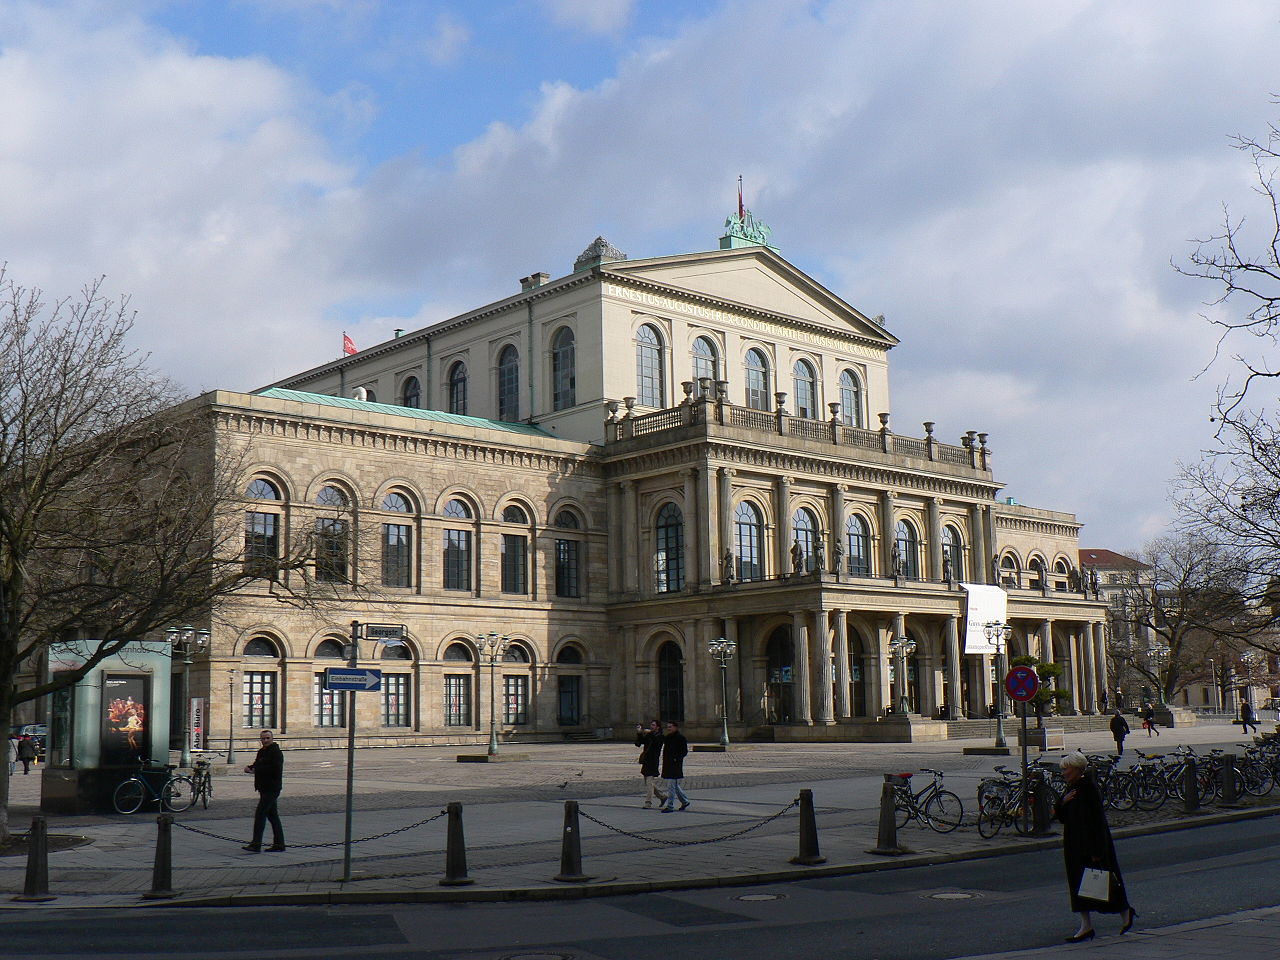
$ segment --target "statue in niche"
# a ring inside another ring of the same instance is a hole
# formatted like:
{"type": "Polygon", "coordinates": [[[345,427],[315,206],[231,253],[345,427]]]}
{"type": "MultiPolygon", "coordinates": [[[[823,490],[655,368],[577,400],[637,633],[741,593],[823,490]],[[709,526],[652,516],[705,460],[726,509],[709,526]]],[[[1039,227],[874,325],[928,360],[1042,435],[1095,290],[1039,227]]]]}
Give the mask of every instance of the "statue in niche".
{"type": "Polygon", "coordinates": [[[954,573],[950,554],[944,552],[942,566],[943,580],[949,584],[953,582],[954,573]]]}
{"type": "Polygon", "coordinates": [[[990,561],[991,567],[991,582],[997,585],[1001,585],[1001,577],[998,557],[993,556],[990,561]]]}
{"type": "Polygon", "coordinates": [[[805,554],[797,538],[794,542],[790,550],[790,555],[793,574],[799,574],[803,572],[805,554]]]}
{"type": "Polygon", "coordinates": [[[899,544],[895,541],[892,547],[891,554],[891,568],[895,577],[901,577],[905,575],[905,564],[899,544]]]}
{"type": "Polygon", "coordinates": [[[820,534],[815,542],[814,551],[814,559],[813,566],[816,571],[821,572],[825,572],[826,568],[825,545],[824,539],[820,534]]]}
{"type": "Polygon", "coordinates": [[[833,549],[831,572],[838,574],[842,573],[844,562],[844,549],[840,539],[841,538],[837,538],[834,544],[833,549]]]}
{"type": "Polygon", "coordinates": [[[734,581],[734,573],[735,559],[731,549],[726,549],[722,558],[722,581],[727,583],[734,581]]]}
{"type": "Polygon", "coordinates": [[[1089,572],[1089,577],[1090,587],[1096,598],[1098,595],[1100,590],[1098,574],[1096,568],[1091,568],[1089,572]]]}

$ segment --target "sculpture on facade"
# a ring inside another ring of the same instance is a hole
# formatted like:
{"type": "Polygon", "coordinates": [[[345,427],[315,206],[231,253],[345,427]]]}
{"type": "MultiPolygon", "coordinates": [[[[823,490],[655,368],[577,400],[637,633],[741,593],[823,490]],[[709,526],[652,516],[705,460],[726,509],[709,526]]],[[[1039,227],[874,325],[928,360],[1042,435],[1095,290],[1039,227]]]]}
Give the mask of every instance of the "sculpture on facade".
{"type": "Polygon", "coordinates": [[[825,572],[826,568],[825,543],[824,537],[820,534],[815,542],[814,549],[814,569],[820,572],[825,572]]]}
{"type": "Polygon", "coordinates": [[[953,568],[950,554],[944,552],[942,564],[943,580],[949,584],[953,582],[953,568]]]}
{"type": "Polygon", "coordinates": [[[722,558],[722,581],[727,583],[734,581],[734,556],[731,549],[726,549],[722,558]]]}
{"type": "Polygon", "coordinates": [[[891,568],[895,577],[901,577],[905,575],[905,565],[899,544],[895,541],[892,547],[891,554],[891,568]]]}
{"type": "Polygon", "coordinates": [[[844,549],[840,539],[838,537],[834,543],[831,569],[833,573],[839,574],[843,571],[844,555],[844,549]]]}
{"type": "Polygon", "coordinates": [[[1100,588],[1098,574],[1096,568],[1090,568],[1089,575],[1090,587],[1096,598],[1099,594],[1100,588]]]}
{"type": "Polygon", "coordinates": [[[793,575],[803,572],[804,558],[804,551],[797,538],[794,542],[790,550],[790,555],[793,575]]]}

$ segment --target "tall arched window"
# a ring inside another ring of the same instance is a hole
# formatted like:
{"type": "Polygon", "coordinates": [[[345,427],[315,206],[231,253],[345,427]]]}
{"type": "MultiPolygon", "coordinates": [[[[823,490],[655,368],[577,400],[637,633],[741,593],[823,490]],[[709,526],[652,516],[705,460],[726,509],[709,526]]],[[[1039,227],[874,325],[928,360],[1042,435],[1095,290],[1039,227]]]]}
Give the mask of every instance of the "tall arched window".
{"type": "Polygon", "coordinates": [[[736,575],[739,581],[748,581],[761,579],[765,576],[763,560],[763,523],[760,511],[754,504],[744,500],[735,511],[736,575]]]}
{"type": "Polygon", "coordinates": [[[660,648],[658,654],[658,687],[660,716],[665,720],[671,720],[678,723],[684,720],[683,654],[680,648],[675,642],[667,641],[660,648]]]}
{"type": "MultiPolygon", "coordinates": [[[[321,516],[315,520],[315,551],[314,562],[316,578],[322,581],[340,583],[349,582],[349,528],[346,518],[321,516]]],[[[315,501],[317,505],[342,510],[348,506],[349,499],[341,489],[332,485],[325,485],[318,493],[315,501]]]]}
{"type": "Polygon", "coordinates": [[[576,368],[575,339],[573,331],[567,327],[562,327],[552,338],[551,346],[552,368],[552,387],[553,409],[558,410],[566,409],[576,404],[576,368]]]}
{"type": "Polygon", "coordinates": [[[655,551],[656,592],[674,592],[684,589],[684,524],[681,510],[675,503],[669,502],[658,513],[656,524],[655,551]]]}
{"type": "MultiPolygon", "coordinates": [[[[281,516],[276,510],[246,510],[244,530],[244,571],[250,576],[272,579],[277,578],[280,554],[281,516]]],[[[264,478],[254,478],[248,486],[245,495],[249,499],[279,501],[282,495],[274,484],[264,478]]]]}
{"type": "Polygon", "coordinates": [[[811,419],[817,418],[817,398],[816,375],[812,366],[805,359],[800,359],[793,365],[793,381],[795,412],[795,416],[811,419]]]}
{"type": "Polygon", "coordinates": [[[448,412],[461,415],[467,415],[467,400],[468,376],[466,364],[460,360],[450,366],[448,377],[448,412]]]}
{"type": "Polygon", "coordinates": [[[405,379],[402,386],[402,405],[408,408],[420,408],[421,404],[421,393],[419,381],[416,377],[410,376],[405,379]]]}
{"type": "Polygon", "coordinates": [[[813,513],[806,508],[800,508],[795,513],[792,520],[792,525],[794,540],[799,546],[801,553],[803,571],[812,571],[816,565],[816,550],[819,533],[818,521],[813,513]]]}
{"type": "MultiPolygon", "coordinates": [[[[405,588],[412,586],[413,556],[413,540],[411,524],[403,522],[383,522],[382,527],[382,582],[384,586],[405,588]]],[[[410,501],[404,494],[393,491],[386,494],[382,504],[382,509],[389,512],[407,514],[412,512],[410,501]]]]}
{"type": "Polygon", "coordinates": [[[1068,589],[1070,571],[1067,562],[1062,559],[1055,561],[1053,569],[1054,575],[1054,589],[1058,591],[1064,591],[1068,589]]]}
{"type": "Polygon", "coordinates": [[[850,515],[846,522],[846,545],[848,569],[849,574],[855,576],[870,576],[872,572],[870,538],[868,524],[861,515],[855,513],[850,515]]]}
{"type": "Polygon", "coordinates": [[[273,483],[263,478],[256,478],[251,481],[246,490],[246,498],[252,499],[275,500],[281,499],[279,491],[273,483]]]}
{"type": "Polygon", "coordinates": [[[719,379],[719,371],[718,352],[715,344],[709,337],[701,336],[693,340],[692,351],[692,373],[695,381],[705,378],[713,380],[719,379]]]}
{"type": "Polygon", "coordinates": [[[948,525],[943,528],[943,545],[944,557],[950,561],[950,572],[953,580],[959,581],[966,580],[963,543],[960,532],[954,526],[948,525]]]}
{"type": "MultiPolygon", "coordinates": [[[[503,532],[501,550],[501,588],[504,593],[528,594],[528,540],[527,529],[519,532],[503,532]]],[[[502,522],[527,527],[528,517],[524,509],[517,504],[510,504],[504,508],[501,516],[502,522]]]]}
{"type": "MultiPolygon", "coordinates": [[[[584,550],[584,542],[578,534],[557,535],[555,542],[555,586],[556,596],[574,598],[583,596],[584,550]]],[[[571,510],[562,509],[554,516],[553,525],[566,531],[577,531],[583,528],[577,515],[571,510]]]]}
{"type": "Polygon", "coordinates": [[[1032,589],[1041,589],[1046,581],[1046,575],[1045,566],[1043,560],[1037,557],[1033,557],[1029,563],[1030,580],[1028,586],[1032,589]]]}
{"type": "Polygon", "coordinates": [[[662,342],[658,331],[651,325],[645,324],[638,329],[636,335],[636,353],[637,399],[640,404],[655,407],[663,407],[665,402],[665,387],[662,360],[662,342]]]}
{"type": "Polygon", "coordinates": [[[745,382],[746,388],[745,399],[747,407],[756,410],[768,411],[772,409],[768,360],[761,350],[753,348],[748,350],[745,359],[745,382]]]}
{"type": "Polygon", "coordinates": [[[919,579],[920,573],[919,546],[919,539],[915,527],[910,521],[903,519],[898,522],[895,531],[895,546],[899,567],[899,573],[906,578],[919,579]]]}
{"type": "MultiPolygon", "coordinates": [[[[464,590],[471,590],[472,552],[472,530],[468,529],[444,529],[443,559],[444,571],[443,585],[445,589],[464,590]]],[[[463,501],[453,498],[445,505],[444,516],[454,522],[471,519],[472,513],[463,501]]]]}
{"type": "Polygon", "coordinates": [[[519,353],[513,345],[508,345],[499,352],[497,367],[497,383],[498,419],[509,422],[519,421],[519,353]]]}
{"type": "Polygon", "coordinates": [[[1020,570],[1016,558],[1011,554],[1005,554],[1001,559],[999,565],[1000,569],[1001,587],[1020,587],[1020,570]]]}
{"type": "Polygon", "coordinates": [[[854,371],[846,369],[841,373],[839,381],[841,412],[841,420],[846,426],[859,427],[864,426],[863,405],[863,391],[860,379],[854,371]]]}

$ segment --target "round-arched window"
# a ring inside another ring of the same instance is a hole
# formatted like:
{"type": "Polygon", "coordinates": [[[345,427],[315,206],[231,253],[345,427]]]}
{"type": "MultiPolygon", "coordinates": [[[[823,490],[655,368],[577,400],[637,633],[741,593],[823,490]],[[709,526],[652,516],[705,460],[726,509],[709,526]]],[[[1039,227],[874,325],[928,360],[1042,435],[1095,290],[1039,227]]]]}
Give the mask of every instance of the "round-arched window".
{"type": "Polygon", "coordinates": [[[841,420],[846,426],[860,427],[864,425],[863,410],[863,391],[860,379],[854,371],[845,369],[841,374],[839,380],[839,385],[841,409],[840,414],[841,420]]]}
{"type": "Polygon", "coordinates": [[[526,513],[519,505],[511,504],[504,508],[502,515],[502,521],[507,523],[522,524],[528,524],[528,519],[526,513]]]}
{"type": "Polygon", "coordinates": [[[584,662],[583,654],[580,648],[575,645],[570,644],[563,647],[558,653],[556,658],[556,662],[562,664],[580,664],[584,662]]]}
{"type": "Polygon", "coordinates": [[[243,656],[251,657],[279,658],[279,651],[272,641],[263,637],[254,637],[245,646],[243,656]]]}
{"type": "Polygon", "coordinates": [[[798,359],[793,367],[793,379],[795,412],[796,416],[809,419],[817,419],[817,394],[816,375],[812,366],[805,359],[798,359]]]}
{"type": "Polygon", "coordinates": [[[274,500],[281,500],[280,492],[272,482],[262,478],[255,478],[249,484],[246,490],[245,497],[251,499],[274,500]]]}
{"type": "Polygon", "coordinates": [[[444,516],[459,519],[470,519],[472,514],[468,506],[462,501],[458,499],[451,499],[446,504],[443,512],[444,516]]]}
{"type": "Polygon", "coordinates": [[[393,645],[383,645],[380,657],[383,660],[412,660],[412,654],[407,644],[402,643],[393,645]]]}
{"type": "Polygon", "coordinates": [[[794,571],[797,557],[794,545],[799,544],[799,560],[804,571],[812,571],[816,565],[816,549],[820,533],[817,519],[811,510],[802,507],[795,512],[792,521],[794,540],[792,547],[792,562],[794,571]]]}
{"type": "Polygon", "coordinates": [[[470,649],[466,644],[454,642],[450,644],[444,652],[443,658],[445,661],[458,662],[473,662],[473,657],[470,649]]]}
{"type": "Polygon", "coordinates": [[[681,509],[673,502],[669,502],[662,507],[657,516],[655,534],[655,560],[656,590],[660,593],[681,591],[684,587],[685,576],[684,563],[684,523],[681,509]]]}
{"type": "Polygon", "coordinates": [[[576,372],[575,339],[573,330],[568,327],[562,327],[554,335],[551,342],[552,372],[552,388],[553,410],[559,410],[570,408],[576,404],[576,372]]]}
{"type": "Polygon", "coordinates": [[[643,324],[636,332],[636,343],[637,399],[640,404],[655,407],[663,407],[665,398],[665,388],[662,360],[662,342],[658,332],[651,324],[643,324]]]}
{"type": "Polygon", "coordinates": [[[460,360],[451,365],[449,370],[447,383],[448,395],[448,412],[462,416],[467,414],[467,397],[468,377],[466,363],[460,360]]]}
{"type": "Polygon", "coordinates": [[[338,487],[331,485],[327,485],[321,488],[315,499],[316,504],[326,506],[341,508],[345,508],[349,502],[347,495],[338,487]]]}
{"type": "Polygon", "coordinates": [[[573,511],[567,510],[561,510],[556,515],[554,522],[554,526],[566,529],[580,529],[581,525],[577,516],[573,511]]]}
{"type": "Polygon", "coordinates": [[[943,544],[944,556],[949,562],[951,579],[956,580],[965,580],[963,541],[959,530],[953,526],[948,525],[943,528],[943,544]]]}
{"type": "Polygon", "coordinates": [[[529,653],[523,645],[516,643],[512,643],[507,647],[502,658],[504,662],[525,663],[529,663],[531,659],[529,653]]]}
{"type": "Polygon", "coordinates": [[[519,421],[519,353],[513,345],[507,345],[499,353],[497,363],[497,381],[498,419],[508,422],[519,421]]]}
{"type": "Polygon", "coordinates": [[[747,351],[745,358],[745,397],[747,408],[769,412],[772,408],[772,399],[770,392],[769,363],[763,352],[755,348],[747,351]]]}
{"type": "Polygon", "coordinates": [[[346,659],[344,647],[344,643],[332,638],[326,638],[320,642],[316,650],[315,655],[315,659],[346,659]]]}
{"type": "Polygon", "coordinates": [[[920,572],[919,557],[919,542],[918,535],[914,526],[910,521],[903,519],[898,522],[895,531],[894,551],[897,555],[898,574],[911,579],[919,579],[920,572]]]}
{"type": "Polygon", "coordinates": [[[382,504],[382,509],[391,512],[412,513],[412,507],[407,497],[400,493],[396,492],[390,492],[385,497],[382,504]]]}
{"type": "Polygon", "coordinates": [[[717,348],[713,340],[705,336],[700,336],[694,339],[692,346],[693,374],[695,381],[704,378],[708,378],[714,381],[719,378],[719,360],[717,348]]]}
{"type": "Polygon", "coordinates": [[[402,406],[416,409],[421,407],[421,390],[418,378],[411,376],[405,379],[402,386],[402,406]]]}

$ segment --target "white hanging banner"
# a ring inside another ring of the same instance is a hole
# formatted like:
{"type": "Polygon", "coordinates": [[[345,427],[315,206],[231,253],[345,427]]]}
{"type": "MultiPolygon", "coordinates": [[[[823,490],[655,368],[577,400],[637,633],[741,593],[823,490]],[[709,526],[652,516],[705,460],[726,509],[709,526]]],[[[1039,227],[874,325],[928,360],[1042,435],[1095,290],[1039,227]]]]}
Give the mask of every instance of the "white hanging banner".
{"type": "Polygon", "coordinates": [[[984,625],[989,622],[1005,623],[1007,614],[1007,592],[999,586],[962,583],[960,585],[967,593],[966,622],[963,646],[963,654],[992,654],[996,652],[994,644],[984,635],[984,625]]]}

